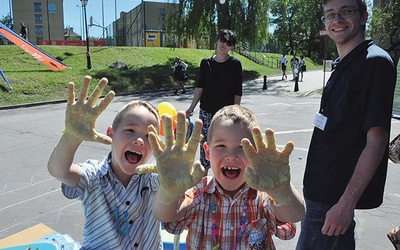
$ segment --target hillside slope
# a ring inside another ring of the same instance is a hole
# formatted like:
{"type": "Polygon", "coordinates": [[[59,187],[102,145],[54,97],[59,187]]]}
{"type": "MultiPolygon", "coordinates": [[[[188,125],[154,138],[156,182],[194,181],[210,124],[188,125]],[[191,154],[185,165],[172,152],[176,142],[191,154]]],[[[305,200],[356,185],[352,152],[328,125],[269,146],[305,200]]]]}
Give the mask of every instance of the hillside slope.
{"type": "MultiPolygon", "coordinates": [[[[7,77],[13,87],[14,91],[10,92],[8,86],[0,79],[0,106],[5,106],[17,104],[52,100],[65,99],[67,82],[75,82],[78,88],[84,75],[91,75],[96,82],[103,77],[109,78],[108,90],[111,89],[118,93],[158,89],[167,89],[175,87],[175,83],[172,77],[172,69],[175,57],[178,56],[189,64],[188,71],[190,79],[186,84],[193,85],[198,73],[201,59],[212,56],[214,52],[209,50],[161,48],[115,47],[90,47],[92,66],[91,70],[86,69],[86,47],[64,46],[39,46],[46,52],[64,62],[69,68],[62,71],[52,71],[15,45],[2,45],[0,49],[1,56],[0,67],[7,77]],[[129,66],[127,70],[110,69],[109,65],[119,59],[129,66]]],[[[242,62],[245,79],[252,79],[267,75],[278,74],[276,69],[259,65],[238,54],[234,53],[242,62]]],[[[308,70],[315,66],[311,62],[307,62],[308,70]]],[[[271,55],[277,58],[281,55],[271,55]]]]}

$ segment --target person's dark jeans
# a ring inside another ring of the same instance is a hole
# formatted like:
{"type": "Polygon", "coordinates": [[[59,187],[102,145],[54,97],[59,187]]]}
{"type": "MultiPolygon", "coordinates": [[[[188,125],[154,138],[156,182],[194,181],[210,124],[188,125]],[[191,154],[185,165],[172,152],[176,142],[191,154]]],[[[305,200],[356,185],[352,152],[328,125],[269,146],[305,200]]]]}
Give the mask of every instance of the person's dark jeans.
{"type": "Polygon", "coordinates": [[[301,229],[299,239],[297,245],[296,250],[355,250],[355,233],[354,235],[355,223],[354,216],[351,224],[344,235],[336,236],[328,236],[321,233],[321,230],[324,224],[325,220],[326,214],[331,207],[329,206],[310,201],[306,199],[306,214],[301,223],[301,229]]]}
{"type": "Polygon", "coordinates": [[[199,119],[202,120],[203,123],[201,135],[202,133],[203,137],[203,138],[201,142],[200,143],[200,161],[202,165],[205,169],[207,172],[209,168],[210,170],[210,162],[206,159],[204,147],[204,143],[207,141],[208,133],[208,129],[211,123],[211,121],[215,113],[210,113],[205,111],[200,108],[199,115],[199,119]]]}

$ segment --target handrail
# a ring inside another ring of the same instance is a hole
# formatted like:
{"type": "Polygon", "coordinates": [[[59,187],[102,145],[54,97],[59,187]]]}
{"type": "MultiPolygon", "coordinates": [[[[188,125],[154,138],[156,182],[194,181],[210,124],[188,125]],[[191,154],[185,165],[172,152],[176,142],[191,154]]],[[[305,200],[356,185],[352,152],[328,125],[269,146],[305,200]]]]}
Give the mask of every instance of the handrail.
{"type": "Polygon", "coordinates": [[[242,44],[239,49],[239,54],[261,65],[263,65],[272,68],[278,68],[279,66],[279,58],[272,56],[271,56],[264,52],[260,50],[249,49],[249,46],[245,44],[242,44]]]}

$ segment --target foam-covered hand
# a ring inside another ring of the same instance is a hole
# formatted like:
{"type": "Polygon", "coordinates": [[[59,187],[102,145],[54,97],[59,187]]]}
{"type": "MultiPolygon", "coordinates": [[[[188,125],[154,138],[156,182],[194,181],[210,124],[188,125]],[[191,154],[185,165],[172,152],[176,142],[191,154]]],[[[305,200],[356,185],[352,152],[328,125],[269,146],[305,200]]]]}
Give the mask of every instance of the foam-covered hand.
{"type": "Polygon", "coordinates": [[[253,146],[247,138],[242,140],[242,146],[251,166],[246,168],[245,177],[246,182],[254,189],[266,192],[273,197],[277,204],[287,204],[293,198],[293,194],[291,190],[290,177],[289,157],[295,145],[289,141],[281,152],[276,147],[274,132],[270,129],[266,129],[265,133],[266,137],[266,142],[264,142],[262,133],[259,128],[252,128],[252,134],[256,147],[253,146]]]}
{"type": "Polygon", "coordinates": [[[102,93],[108,82],[107,78],[102,78],[90,96],[87,99],[91,77],[89,76],[85,76],[83,82],[80,93],[76,101],[75,98],[74,83],[69,83],[68,88],[68,96],[65,123],[65,129],[64,133],[69,136],[69,139],[77,142],[86,141],[90,141],[108,144],[112,144],[112,139],[106,135],[98,133],[95,129],[95,122],[98,117],[106,108],[113,99],[116,94],[111,90],[102,100],[98,101],[102,93]]]}
{"type": "MultiPolygon", "coordinates": [[[[193,131],[186,145],[186,140],[187,120],[183,111],[177,112],[177,120],[176,139],[174,139],[174,135],[172,127],[172,117],[168,115],[162,115],[162,122],[164,127],[165,143],[163,143],[152,127],[149,128],[149,140],[156,162],[157,171],[159,175],[160,184],[160,188],[159,192],[163,193],[161,202],[169,204],[177,201],[184,193],[188,189],[194,186],[200,181],[204,174],[204,169],[198,161],[194,163],[195,158],[198,146],[202,138],[201,133],[202,124],[201,120],[196,120],[193,131]]],[[[154,168],[146,166],[140,166],[135,170],[139,173],[150,172],[154,172],[154,168]]]]}

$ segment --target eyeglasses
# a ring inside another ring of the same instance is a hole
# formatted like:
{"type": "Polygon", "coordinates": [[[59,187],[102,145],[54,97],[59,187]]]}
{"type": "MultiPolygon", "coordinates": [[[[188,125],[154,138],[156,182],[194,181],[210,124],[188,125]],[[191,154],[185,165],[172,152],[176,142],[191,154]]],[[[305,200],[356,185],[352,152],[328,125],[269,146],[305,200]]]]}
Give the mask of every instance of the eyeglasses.
{"type": "Polygon", "coordinates": [[[340,11],[337,13],[328,13],[321,17],[321,21],[325,24],[327,24],[334,21],[336,19],[336,15],[337,16],[341,19],[349,18],[353,16],[354,16],[355,12],[361,10],[358,8],[351,8],[347,9],[344,9],[340,11]]]}
{"type": "Polygon", "coordinates": [[[228,40],[223,36],[218,40],[222,43],[226,43],[227,46],[234,46],[235,44],[233,41],[229,40],[228,40]]]}

